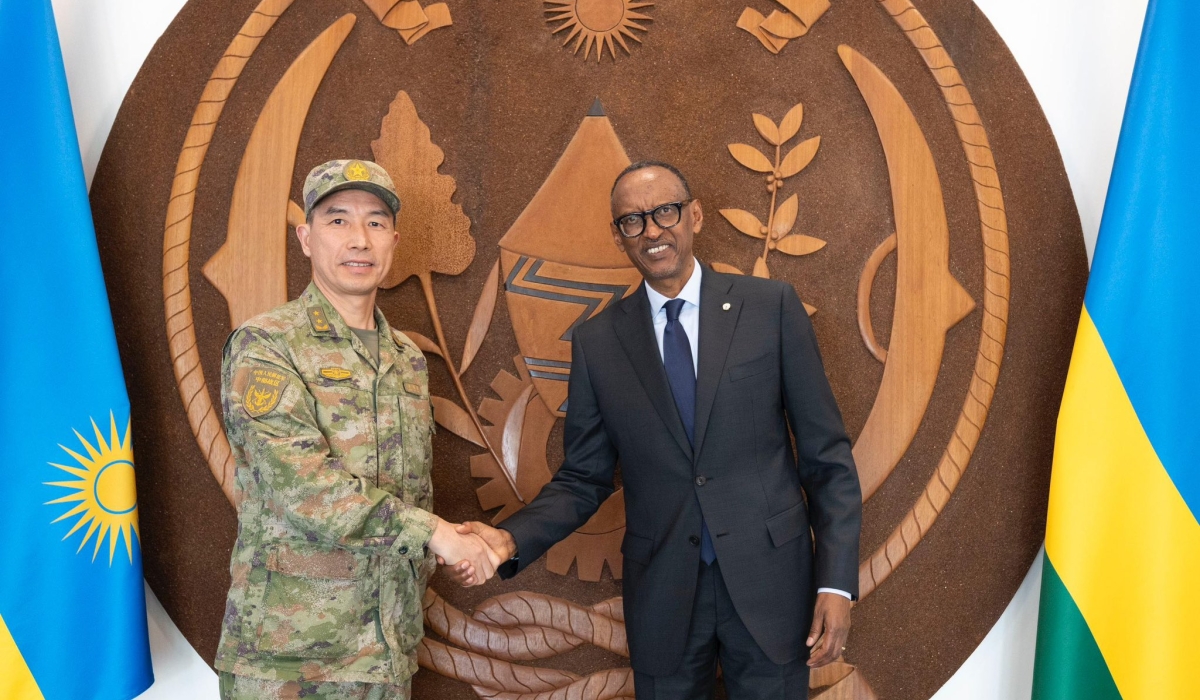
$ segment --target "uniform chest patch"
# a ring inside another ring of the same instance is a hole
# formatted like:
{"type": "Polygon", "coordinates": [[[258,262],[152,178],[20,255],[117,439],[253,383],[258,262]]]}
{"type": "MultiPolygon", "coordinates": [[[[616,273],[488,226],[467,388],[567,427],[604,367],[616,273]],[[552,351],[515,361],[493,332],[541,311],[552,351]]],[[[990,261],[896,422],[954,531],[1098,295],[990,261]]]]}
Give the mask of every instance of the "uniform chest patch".
{"type": "Polygon", "coordinates": [[[417,396],[423,396],[420,384],[415,382],[404,382],[403,385],[404,390],[410,394],[417,396]]]}
{"type": "Polygon", "coordinates": [[[344,380],[352,376],[352,372],[346,369],[338,367],[327,367],[320,370],[320,375],[326,378],[337,381],[344,380]]]}
{"type": "Polygon", "coordinates": [[[243,399],[243,406],[250,416],[257,418],[270,412],[277,406],[288,381],[287,376],[281,372],[269,369],[253,369],[251,373],[251,380],[245,391],[243,399]]]}

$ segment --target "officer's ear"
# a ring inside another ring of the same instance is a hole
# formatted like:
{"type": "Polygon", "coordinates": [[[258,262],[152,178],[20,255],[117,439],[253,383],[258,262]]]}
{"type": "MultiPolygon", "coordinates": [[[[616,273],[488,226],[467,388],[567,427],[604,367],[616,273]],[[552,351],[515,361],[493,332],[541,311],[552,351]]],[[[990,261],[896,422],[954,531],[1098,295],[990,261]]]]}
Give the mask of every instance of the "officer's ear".
{"type": "Polygon", "coordinates": [[[311,213],[308,220],[304,223],[297,226],[295,230],[298,241],[305,256],[311,258],[311,252],[309,244],[309,238],[311,234],[311,213]]]}

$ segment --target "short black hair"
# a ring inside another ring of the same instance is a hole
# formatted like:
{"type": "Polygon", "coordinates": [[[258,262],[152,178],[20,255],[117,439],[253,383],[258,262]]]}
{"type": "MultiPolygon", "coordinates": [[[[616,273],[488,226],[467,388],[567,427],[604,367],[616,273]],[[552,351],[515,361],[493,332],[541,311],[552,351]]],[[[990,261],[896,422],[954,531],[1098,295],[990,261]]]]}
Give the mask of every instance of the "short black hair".
{"type": "Polygon", "coordinates": [[[687,198],[691,198],[691,194],[690,187],[686,178],[680,170],[675,166],[666,162],[654,160],[643,160],[631,164],[617,175],[610,190],[610,199],[618,183],[628,174],[647,168],[656,167],[664,169],[670,172],[676,176],[682,185],[687,198]]]}

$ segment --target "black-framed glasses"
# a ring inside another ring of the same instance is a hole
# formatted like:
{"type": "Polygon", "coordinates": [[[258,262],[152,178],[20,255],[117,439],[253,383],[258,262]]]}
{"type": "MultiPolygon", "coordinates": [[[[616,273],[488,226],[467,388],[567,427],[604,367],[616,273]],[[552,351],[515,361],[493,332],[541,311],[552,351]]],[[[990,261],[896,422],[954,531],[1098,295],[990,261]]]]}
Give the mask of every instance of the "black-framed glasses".
{"type": "Polygon", "coordinates": [[[646,218],[650,217],[659,228],[668,229],[678,224],[682,217],[682,207],[694,200],[688,199],[680,201],[662,204],[653,209],[642,212],[631,212],[623,215],[612,222],[623,237],[628,238],[634,238],[642,235],[645,229],[646,218]]]}

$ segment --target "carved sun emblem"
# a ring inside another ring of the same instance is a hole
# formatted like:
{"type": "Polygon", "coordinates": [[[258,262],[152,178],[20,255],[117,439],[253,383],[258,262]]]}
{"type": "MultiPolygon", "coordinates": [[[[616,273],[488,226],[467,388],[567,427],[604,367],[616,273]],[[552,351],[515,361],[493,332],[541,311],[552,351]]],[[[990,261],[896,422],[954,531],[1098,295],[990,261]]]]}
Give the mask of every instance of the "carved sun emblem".
{"type": "Polygon", "coordinates": [[[565,30],[569,30],[563,45],[568,45],[574,40],[573,53],[577,54],[580,47],[584,48],[584,59],[588,58],[594,45],[598,62],[606,48],[615,61],[616,56],[614,38],[626,54],[630,53],[625,37],[640,43],[641,39],[631,30],[647,31],[638,21],[648,22],[652,19],[636,10],[651,6],[652,2],[634,2],[630,0],[546,0],[547,23],[563,22],[551,32],[556,34],[565,30]]]}

